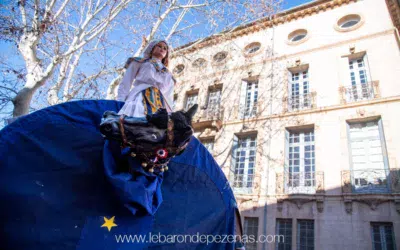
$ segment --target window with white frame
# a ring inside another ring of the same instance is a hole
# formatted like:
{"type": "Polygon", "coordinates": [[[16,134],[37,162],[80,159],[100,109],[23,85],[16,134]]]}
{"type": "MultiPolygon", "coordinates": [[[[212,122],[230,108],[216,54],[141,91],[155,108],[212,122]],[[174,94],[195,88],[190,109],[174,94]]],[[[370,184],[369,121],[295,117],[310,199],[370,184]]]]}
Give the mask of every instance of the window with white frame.
{"type": "Polygon", "coordinates": [[[351,15],[347,15],[339,19],[336,25],[342,29],[343,30],[347,30],[350,28],[355,26],[361,22],[361,16],[357,14],[349,14],[351,15]]]}
{"type": "Polygon", "coordinates": [[[386,192],[388,188],[387,178],[388,174],[388,167],[386,164],[387,160],[385,157],[385,144],[381,120],[373,120],[373,121],[349,123],[348,125],[349,133],[349,142],[351,157],[353,184],[356,192],[386,192]]]}
{"type": "Polygon", "coordinates": [[[245,49],[245,50],[248,55],[251,54],[252,54],[260,50],[261,46],[262,45],[258,42],[253,42],[255,43],[252,43],[246,46],[245,49]]]}
{"type": "Polygon", "coordinates": [[[195,60],[192,65],[194,66],[192,67],[199,68],[204,67],[206,64],[206,60],[202,58],[199,58],[195,60]]]}
{"type": "Polygon", "coordinates": [[[276,245],[275,249],[278,250],[291,250],[292,248],[292,219],[276,219],[276,233],[279,237],[279,241],[276,241],[276,245]]]}
{"type": "Polygon", "coordinates": [[[248,118],[256,116],[257,112],[258,94],[258,81],[243,81],[242,83],[240,101],[239,118],[248,118]]]}
{"type": "Polygon", "coordinates": [[[289,106],[290,110],[299,110],[309,108],[311,108],[311,98],[309,85],[308,70],[303,70],[305,71],[297,72],[290,72],[289,87],[289,106]]]}
{"type": "Polygon", "coordinates": [[[315,156],[314,133],[313,127],[308,129],[300,130],[287,131],[287,156],[286,178],[286,192],[291,193],[311,193],[315,192],[315,156]]]}
{"type": "Polygon", "coordinates": [[[340,24],[340,27],[343,28],[349,28],[353,26],[354,26],[360,22],[360,18],[358,17],[359,18],[355,18],[347,20],[340,24]]]}
{"type": "MultiPolygon", "coordinates": [[[[255,238],[253,239],[258,239],[258,217],[244,217],[244,234],[250,237],[250,236],[255,238]]],[[[257,250],[257,242],[249,241],[245,244],[246,250],[257,250]]]]}
{"type": "Polygon", "coordinates": [[[205,148],[207,148],[207,150],[211,153],[213,152],[214,144],[214,139],[201,139],[201,141],[205,148]]]}
{"type": "Polygon", "coordinates": [[[253,184],[254,173],[256,161],[256,151],[257,147],[256,136],[252,135],[253,136],[248,136],[237,138],[237,141],[235,142],[233,155],[234,159],[234,175],[233,188],[252,188],[253,184]]]}
{"type": "Polygon", "coordinates": [[[225,60],[227,56],[227,52],[217,52],[219,53],[215,54],[213,58],[215,62],[221,62],[225,60]]]}
{"type": "Polygon", "coordinates": [[[393,224],[391,223],[386,223],[373,222],[371,225],[372,240],[373,250],[395,250],[396,248],[395,239],[393,231],[393,224]]]}
{"type": "Polygon", "coordinates": [[[314,250],[314,220],[297,220],[297,249],[300,250],[314,250]]]}
{"type": "Polygon", "coordinates": [[[209,91],[207,109],[207,115],[210,117],[218,116],[220,111],[221,93],[221,89],[214,89],[209,91]]]}
{"type": "Polygon", "coordinates": [[[299,29],[292,32],[288,35],[288,40],[289,44],[298,44],[298,43],[306,38],[307,38],[308,31],[305,29],[299,29]]]}
{"type": "Polygon", "coordinates": [[[187,110],[191,108],[194,104],[197,104],[198,94],[199,93],[192,93],[194,94],[189,94],[187,95],[186,106],[185,110],[187,110]]]}
{"type": "Polygon", "coordinates": [[[174,68],[173,73],[178,74],[182,73],[185,67],[183,64],[180,64],[178,65],[174,68]]]}
{"type": "Polygon", "coordinates": [[[355,101],[364,100],[369,99],[373,97],[373,89],[371,84],[368,78],[368,68],[366,62],[366,56],[355,59],[349,59],[349,67],[351,86],[346,88],[346,98],[348,102],[355,101]]]}

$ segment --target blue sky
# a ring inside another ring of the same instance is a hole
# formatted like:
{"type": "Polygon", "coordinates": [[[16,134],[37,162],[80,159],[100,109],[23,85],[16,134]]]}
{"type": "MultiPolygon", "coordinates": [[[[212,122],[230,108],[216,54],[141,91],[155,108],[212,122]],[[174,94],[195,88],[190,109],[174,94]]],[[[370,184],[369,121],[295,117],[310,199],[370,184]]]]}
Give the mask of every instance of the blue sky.
{"type": "Polygon", "coordinates": [[[286,0],[283,5],[283,9],[287,9],[297,6],[301,5],[305,3],[312,2],[312,0],[286,0]]]}

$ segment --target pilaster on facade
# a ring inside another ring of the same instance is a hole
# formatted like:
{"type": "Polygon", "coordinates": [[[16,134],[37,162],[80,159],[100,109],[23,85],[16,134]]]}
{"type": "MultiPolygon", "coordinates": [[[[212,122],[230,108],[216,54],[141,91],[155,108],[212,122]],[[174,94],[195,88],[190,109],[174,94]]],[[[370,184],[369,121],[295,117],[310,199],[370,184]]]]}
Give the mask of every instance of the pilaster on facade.
{"type": "Polygon", "coordinates": [[[387,5],[390,13],[391,15],[392,21],[394,25],[397,29],[399,32],[400,28],[400,2],[399,4],[398,0],[386,0],[387,5]]]}

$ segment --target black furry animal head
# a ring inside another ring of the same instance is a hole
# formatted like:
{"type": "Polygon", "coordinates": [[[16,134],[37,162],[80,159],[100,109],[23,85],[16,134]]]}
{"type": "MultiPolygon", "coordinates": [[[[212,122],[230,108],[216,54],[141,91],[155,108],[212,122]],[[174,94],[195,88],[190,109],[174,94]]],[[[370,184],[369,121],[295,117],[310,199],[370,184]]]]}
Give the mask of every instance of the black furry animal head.
{"type": "MultiPolygon", "coordinates": [[[[160,149],[168,149],[169,158],[174,155],[181,153],[193,134],[191,123],[192,118],[197,111],[198,105],[196,104],[187,111],[181,111],[174,112],[169,115],[165,109],[160,109],[155,113],[151,115],[147,115],[145,120],[132,117],[124,117],[121,121],[121,116],[111,111],[107,111],[103,114],[103,118],[99,129],[105,138],[119,141],[127,146],[131,147],[133,152],[143,158],[154,158],[153,154],[160,149]],[[171,132],[173,136],[168,136],[168,124],[173,124],[171,132]],[[168,142],[168,138],[174,138],[169,143],[168,142]],[[121,130],[121,124],[123,129],[121,130]]],[[[158,159],[162,163],[166,161],[158,159]]]]}
{"type": "MultiPolygon", "coordinates": [[[[191,122],[193,117],[197,110],[198,106],[199,105],[195,104],[187,112],[181,111],[173,112],[170,117],[174,124],[174,145],[180,145],[188,140],[193,134],[192,126],[191,122]]],[[[159,109],[157,112],[151,115],[147,115],[146,118],[149,123],[154,125],[155,127],[163,129],[167,129],[168,123],[168,112],[164,109],[159,109]]]]}

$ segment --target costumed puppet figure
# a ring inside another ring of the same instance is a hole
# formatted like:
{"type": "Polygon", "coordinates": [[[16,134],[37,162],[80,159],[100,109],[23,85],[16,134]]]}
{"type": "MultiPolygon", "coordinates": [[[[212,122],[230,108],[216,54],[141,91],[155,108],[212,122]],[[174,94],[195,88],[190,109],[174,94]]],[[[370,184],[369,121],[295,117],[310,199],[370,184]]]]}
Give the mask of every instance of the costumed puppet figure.
{"type": "Polygon", "coordinates": [[[134,117],[144,117],[148,114],[153,114],[160,108],[166,108],[168,112],[172,112],[171,108],[170,108],[173,101],[173,93],[175,80],[167,68],[168,64],[169,48],[165,40],[156,40],[150,42],[144,52],[144,57],[142,58],[137,57],[129,58],[125,66],[126,72],[119,86],[117,100],[126,102],[118,114],[134,117]],[[132,83],[134,87],[131,89],[132,83]]]}
{"type": "Polygon", "coordinates": [[[151,41],[145,50],[143,58],[129,58],[125,66],[127,70],[119,86],[117,100],[126,102],[118,113],[111,111],[104,112],[100,130],[106,139],[103,155],[106,174],[126,207],[134,213],[142,212],[154,214],[161,203],[161,184],[164,171],[168,169],[167,165],[171,158],[182,153],[188,144],[193,133],[190,120],[198,108],[196,104],[187,112],[182,111],[172,112],[171,105],[175,80],[166,67],[168,63],[168,44],[162,40],[151,41]],[[118,143],[121,143],[121,150],[118,143]]]}

